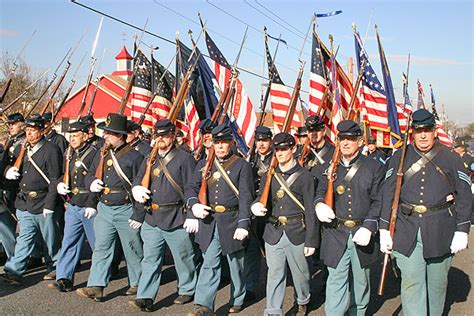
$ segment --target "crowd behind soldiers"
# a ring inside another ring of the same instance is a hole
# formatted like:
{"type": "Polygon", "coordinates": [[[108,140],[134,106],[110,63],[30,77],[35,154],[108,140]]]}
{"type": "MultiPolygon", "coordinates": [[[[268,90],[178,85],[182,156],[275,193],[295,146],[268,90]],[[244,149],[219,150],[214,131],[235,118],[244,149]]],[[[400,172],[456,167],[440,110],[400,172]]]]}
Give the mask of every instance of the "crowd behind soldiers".
{"type": "Polygon", "coordinates": [[[213,315],[224,257],[228,262],[230,277],[229,313],[239,313],[245,304],[255,299],[258,290],[263,252],[268,267],[264,315],[282,315],[287,276],[291,272],[295,294],[295,315],[305,315],[311,298],[310,280],[313,264],[323,271],[325,291],[325,312],[329,315],[365,315],[370,297],[370,268],[382,252],[393,255],[401,272],[401,298],[404,315],[442,315],[446,293],[448,272],[453,255],[467,247],[471,213],[471,177],[473,163],[457,141],[455,151],[437,142],[434,116],[424,109],[413,113],[412,144],[407,147],[396,228],[393,237],[389,231],[390,213],[395,189],[401,150],[391,153],[377,148],[371,138],[363,155],[361,127],[349,119],[337,125],[341,157],[336,170],[328,171],[335,149],[324,137],[324,123],[318,116],[310,116],[296,134],[298,141],[288,133],[273,134],[269,128],[260,125],[255,132],[256,155],[248,162],[238,154],[230,127],[205,120],[201,122],[202,150],[193,154],[183,140],[184,136],[169,120],[158,120],[154,127],[153,144],[156,154],[150,159],[152,148],[137,124],[122,115],[111,113],[104,122],[97,125],[92,115],[85,116],[68,126],[69,142],[52,128],[50,114],[31,116],[25,119],[19,112],[8,116],[9,139],[1,138],[5,144],[0,166],[2,174],[2,200],[0,214],[0,238],[8,258],[1,279],[11,284],[21,284],[32,256],[42,256],[48,272],[43,280],[53,280],[47,287],[62,292],[74,290],[74,275],[86,240],[93,253],[87,286],[76,290],[77,295],[100,302],[118,261],[124,256],[127,265],[129,306],[151,312],[159,290],[166,245],[170,248],[177,274],[177,295],[174,304],[195,303],[190,315],[213,315]],[[326,204],[329,172],[334,181],[333,206],[326,204]],[[277,162],[268,192],[264,189],[273,156],[277,162]],[[311,148],[306,157],[300,157],[307,138],[311,148]],[[212,150],[215,155],[214,161],[206,164],[212,150]],[[103,131],[103,138],[96,136],[96,127],[103,131]],[[21,164],[15,163],[23,150],[21,164]]]}

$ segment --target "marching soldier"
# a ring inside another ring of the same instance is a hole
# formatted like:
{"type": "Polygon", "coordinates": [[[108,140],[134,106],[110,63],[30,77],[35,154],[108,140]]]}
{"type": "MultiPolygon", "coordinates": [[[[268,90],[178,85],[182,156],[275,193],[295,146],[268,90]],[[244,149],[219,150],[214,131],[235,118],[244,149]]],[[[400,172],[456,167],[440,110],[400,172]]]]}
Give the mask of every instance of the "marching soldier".
{"type": "Polygon", "coordinates": [[[466,149],[467,149],[468,145],[466,144],[465,140],[461,138],[457,138],[454,142],[453,147],[453,151],[457,153],[458,153],[462,160],[465,168],[467,172],[471,179],[471,183],[474,176],[474,157],[468,153],[466,149]]]}
{"type": "Polygon", "coordinates": [[[132,120],[127,120],[127,132],[128,130],[127,140],[126,140],[132,148],[140,153],[144,157],[145,157],[151,152],[151,148],[150,145],[140,139],[139,136],[141,131],[141,127],[137,123],[132,120]]]}
{"type": "Polygon", "coordinates": [[[96,122],[92,115],[93,114],[89,114],[84,116],[80,117],[78,121],[86,125],[88,129],[88,137],[89,135],[88,142],[89,142],[94,146],[99,149],[103,147],[104,143],[104,138],[100,137],[96,135],[95,126],[96,128],[96,122]]]}
{"type": "MultiPolygon", "coordinates": [[[[12,256],[14,253],[16,238],[16,227],[17,223],[14,215],[15,213],[15,207],[14,205],[18,188],[18,181],[10,181],[3,177],[2,184],[2,195],[0,203],[0,236],[7,258],[12,256]]],[[[20,151],[25,139],[24,124],[25,121],[23,115],[19,113],[13,113],[7,117],[7,121],[9,136],[5,149],[4,156],[2,160],[3,168],[2,175],[5,176],[4,172],[7,170],[6,166],[13,166],[20,151]]]]}
{"type": "Polygon", "coordinates": [[[205,119],[200,122],[200,127],[202,146],[201,152],[197,153],[195,153],[195,157],[199,159],[196,160],[207,160],[208,153],[209,149],[212,145],[212,135],[211,131],[215,126],[213,122],[209,119],[205,119]]]}
{"type": "Polygon", "coordinates": [[[70,148],[67,150],[65,166],[69,168],[65,172],[65,179],[57,184],[57,190],[60,195],[69,196],[66,209],[65,218],[65,227],[61,250],[57,261],[56,278],[56,282],[48,285],[49,288],[56,289],[62,292],[69,292],[73,290],[74,272],[75,268],[80,260],[81,249],[86,238],[91,249],[94,249],[95,236],[94,233],[94,217],[97,213],[96,209],[98,201],[98,197],[97,193],[91,193],[85,184],[85,177],[89,173],[91,165],[98,154],[99,150],[88,142],[87,127],[82,123],[76,122],[69,125],[68,131],[70,140],[70,148]]]}
{"type": "MultiPolygon", "coordinates": [[[[287,275],[287,262],[291,273],[295,290],[297,308],[296,315],[306,315],[307,305],[310,301],[310,273],[306,257],[312,255],[319,243],[318,226],[314,213],[313,204],[315,186],[314,179],[311,174],[297,163],[294,156],[296,150],[294,137],[286,133],[279,133],[274,137],[272,142],[278,164],[271,182],[270,197],[268,203],[268,210],[259,202],[254,203],[251,208],[253,214],[260,217],[265,216],[267,221],[263,237],[265,243],[266,257],[268,269],[266,290],[267,300],[264,315],[282,315],[287,275]]],[[[263,176],[260,189],[261,196],[267,176],[263,176]]],[[[259,201],[259,195],[255,201],[259,201]]]]}
{"type": "Polygon", "coordinates": [[[95,244],[87,287],[78,289],[77,294],[82,297],[91,298],[98,302],[103,300],[103,290],[109,282],[108,273],[113,259],[114,245],[117,241],[117,233],[124,251],[127,267],[130,286],[127,295],[136,292],[141,271],[140,263],[143,256],[142,243],[138,227],[134,225],[129,226],[129,221],[133,212],[131,189],[131,182],[137,174],[143,158],[141,154],[130,147],[126,142],[126,117],[120,114],[110,113],[104,123],[99,124],[98,128],[103,129],[108,153],[101,152],[94,161],[86,178],[86,187],[89,187],[91,192],[101,193],[97,209],[98,213],[94,222],[95,244]],[[103,168],[103,174],[99,171],[103,168]]]}
{"type": "Polygon", "coordinates": [[[198,199],[202,178],[202,169],[207,162],[203,160],[199,161],[196,167],[191,187],[193,191],[187,202],[195,217],[199,219],[199,228],[195,239],[203,253],[203,262],[198,278],[194,301],[197,310],[187,315],[212,315],[221,274],[221,254],[226,255],[229,265],[231,280],[231,292],[229,313],[237,313],[241,311],[245,295],[244,272],[245,238],[247,238],[250,225],[250,205],[252,201],[254,192],[251,166],[244,160],[231,152],[231,148],[234,142],[230,128],[222,123],[212,130],[213,145],[216,157],[213,162],[207,186],[208,193],[207,198],[209,205],[200,204],[198,199]]]}
{"type": "Polygon", "coordinates": [[[194,254],[193,245],[189,235],[198,231],[198,221],[190,212],[186,213],[185,204],[185,195],[189,195],[189,186],[196,162],[190,154],[174,146],[176,126],[166,119],[157,121],[155,125],[155,132],[158,149],[158,156],[149,159],[155,159],[150,176],[151,183],[149,189],[141,185],[147,169],[147,160],[143,162],[134,182],[133,195],[137,202],[144,203],[151,199],[147,212],[135,212],[132,220],[138,223],[144,223],[141,227],[141,236],[143,241],[144,257],[141,263],[142,270],[137,293],[137,299],[129,302],[131,306],[139,308],[144,311],[152,311],[153,302],[158,292],[161,278],[161,271],[165,254],[165,243],[170,248],[178,277],[178,296],[173,303],[182,305],[191,301],[194,294],[197,278],[196,268],[194,262],[194,254]]]}
{"type": "MultiPolygon", "coordinates": [[[[249,243],[246,250],[245,259],[246,293],[245,301],[250,301],[254,300],[259,289],[260,271],[262,255],[260,249],[263,244],[263,235],[265,224],[265,220],[259,216],[252,219],[252,234],[250,234],[249,243]]],[[[258,195],[262,176],[267,173],[273,153],[271,146],[272,132],[267,126],[257,126],[255,133],[255,140],[256,156],[252,164],[254,180],[254,187],[257,195],[258,195]]]]}
{"type": "Polygon", "coordinates": [[[435,140],[436,136],[436,127],[434,115],[425,109],[414,111],[412,121],[413,141],[406,150],[399,208],[393,240],[390,236],[389,229],[390,212],[395,189],[396,175],[400,161],[400,151],[396,152],[389,163],[383,188],[383,203],[380,221],[380,250],[389,254],[392,250],[401,271],[401,300],[404,315],[441,315],[443,312],[448,281],[448,275],[453,255],[467,247],[472,205],[470,189],[471,182],[458,155],[435,140]]]}
{"type": "Polygon", "coordinates": [[[317,218],[322,222],[321,257],[328,268],[329,272],[326,288],[325,312],[329,315],[344,315],[346,307],[349,300],[349,315],[365,315],[370,300],[370,265],[378,259],[378,253],[376,245],[379,241],[374,237],[378,230],[378,221],[380,216],[381,198],[379,194],[379,187],[383,177],[382,165],[360,153],[359,148],[362,143],[362,132],[358,124],[350,120],[340,121],[337,127],[341,158],[335,176],[334,210],[322,202],[328,188],[327,177],[323,177],[318,187],[315,201],[317,218]],[[349,286],[351,290],[351,298],[349,298],[349,286]]]}
{"type": "Polygon", "coordinates": [[[51,122],[52,118],[52,114],[51,112],[48,112],[44,113],[43,118],[45,122],[45,139],[54,143],[60,148],[61,154],[63,156],[68,146],[68,142],[64,136],[60,134],[58,134],[54,128],[54,122],[51,122]]]}
{"type": "Polygon", "coordinates": [[[20,168],[13,166],[8,168],[4,178],[11,180],[19,180],[19,186],[20,190],[15,201],[16,214],[20,230],[15,248],[14,255],[9,258],[4,267],[3,279],[12,284],[20,284],[22,277],[26,270],[29,256],[32,252],[35,244],[35,237],[39,232],[43,238],[47,251],[45,261],[48,273],[43,279],[49,279],[53,276],[60,244],[58,237],[58,227],[53,215],[57,197],[56,183],[61,174],[62,159],[58,146],[46,140],[44,136],[44,119],[38,114],[34,114],[26,120],[25,127],[27,145],[20,168]]]}
{"type": "Polygon", "coordinates": [[[183,131],[180,130],[176,132],[176,145],[177,147],[190,153],[191,151],[191,150],[188,144],[184,143],[186,142],[186,136],[183,131]]]}
{"type": "Polygon", "coordinates": [[[308,130],[306,126],[300,126],[302,127],[298,127],[297,132],[295,135],[296,136],[298,141],[296,153],[295,151],[295,156],[297,159],[300,155],[303,147],[306,142],[306,140],[308,136],[308,130]]]}
{"type": "Polygon", "coordinates": [[[390,156],[387,155],[383,150],[378,148],[376,143],[376,139],[374,137],[370,136],[367,142],[367,147],[366,156],[375,160],[382,164],[386,164],[387,161],[390,156]]]}

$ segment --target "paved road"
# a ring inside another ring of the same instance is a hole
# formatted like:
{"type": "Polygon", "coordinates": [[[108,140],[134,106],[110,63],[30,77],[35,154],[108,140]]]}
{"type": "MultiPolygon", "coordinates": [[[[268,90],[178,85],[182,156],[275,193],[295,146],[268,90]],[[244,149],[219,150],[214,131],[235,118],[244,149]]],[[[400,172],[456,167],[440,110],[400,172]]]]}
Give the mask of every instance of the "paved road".
{"type": "MultiPolygon", "coordinates": [[[[105,291],[107,298],[104,303],[96,303],[91,300],[78,297],[74,292],[68,293],[61,293],[47,288],[47,281],[42,281],[42,277],[45,273],[44,269],[38,269],[27,274],[24,285],[16,287],[0,282],[0,315],[22,314],[27,315],[85,315],[132,315],[141,313],[129,308],[127,304],[129,297],[124,296],[127,287],[126,268],[122,265],[121,270],[124,277],[113,281],[105,291]]],[[[474,315],[474,295],[470,295],[471,291],[471,276],[474,276],[474,249],[469,249],[455,257],[449,276],[449,282],[445,313],[452,315],[474,315]]],[[[401,309],[399,291],[399,283],[390,273],[384,297],[378,297],[375,293],[379,276],[380,264],[375,264],[372,273],[372,295],[369,310],[370,314],[385,315],[401,315],[401,309]]],[[[162,315],[185,315],[193,309],[193,305],[176,306],[172,303],[176,295],[176,288],[175,271],[172,265],[165,265],[160,292],[155,302],[155,314],[162,315]]],[[[313,294],[309,315],[324,315],[324,307],[322,298],[317,294],[321,287],[320,276],[316,275],[312,281],[312,290],[313,294]]],[[[260,299],[243,309],[240,315],[261,315],[265,305],[265,276],[262,272],[260,299]]],[[[216,303],[216,310],[218,315],[226,315],[230,287],[227,279],[224,279],[219,290],[216,303]]],[[[76,276],[76,287],[85,286],[89,270],[89,262],[85,262],[76,276]]],[[[293,304],[293,292],[292,287],[288,285],[286,295],[284,309],[287,315],[292,315],[290,311],[293,304]]],[[[474,246],[474,237],[471,233],[470,244],[474,246]]]]}

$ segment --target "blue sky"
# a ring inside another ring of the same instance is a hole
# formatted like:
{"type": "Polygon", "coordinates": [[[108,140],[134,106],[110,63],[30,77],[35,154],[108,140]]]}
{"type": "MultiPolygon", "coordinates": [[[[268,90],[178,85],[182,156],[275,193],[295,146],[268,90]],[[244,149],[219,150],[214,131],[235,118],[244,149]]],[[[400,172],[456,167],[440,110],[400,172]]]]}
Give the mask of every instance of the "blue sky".
{"type": "MultiPolygon", "coordinates": [[[[277,66],[284,83],[293,86],[299,65],[297,60],[310,19],[313,12],[322,13],[342,9],[342,15],[318,20],[318,33],[325,43],[329,46],[328,35],[332,34],[339,49],[338,60],[345,65],[350,56],[354,57],[354,42],[351,25],[355,22],[363,38],[367,35],[365,45],[375,69],[382,81],[374,24],[377,24],[388,60],[396,95],[401,100],[401,74],[406,68],[408,52],[411,56],[409,93],[412,99],[416,100],[416,79],[420,79],[426,93],[425,102],[429,104],[429,84],[433,85],[438,111],[444,103],[449,117],[464,125],[474,120],[473,109],[474,100],[473,1],[296,1],[238,0],[228,1],[209,0],[181,1],[142,0],[100,1],[83,0],[79,2],[142,27],[148,17],[147,30],[172,40],[178,30],[182,41],[190,46],[188,29],[193,29],[195,39],[200,31],[196,13],[200,12],[207,24],[208,31],[228,61],[233,63],[245,30],[245,23],[250,26],[247,40],[238,65],[259,74],[263,74],[263,37],[261,31],[265,25],[271,35],[278,37],[281,32],[289,47],[280,46],[277,58],[277,66]],[[228,15],[221,10],[231,13],[234,17],[228,15]],[[171,12],[167,7],[183,16],[171,12]]],[[[38,32],[22,57],[39,73],[49,68],[54,70],[65,52],[76,43],[83,32],[88,31],[72,61],[72,75],[82,55],[87,52],[87,60],[79,70],[78,81],[81,85],[86,79],[93,40],[101,16],[65,0],[1,0],[0,5],[0,51],[16,55],[35,28],[38,32]]],[[[99,59],[106,47],[105,59],[101,67],[101,73],[111,73],[115,68],[115,56],[124,44],[132,52],[134,29],[106,18],[95,54],[99,59]]],[[[148,45],[160,46],[155,56],[163,64],[168,64],[175,51],[174,45],[146,34],[142,40],[148,45]]],[[[262,79],[242,72],[241,78],[255,105],[259,107],[262,79]]],[[[307,60],[302,89],[308,91],[311,41],[307,41],[302,59],[307,60]]],[[[206,53],[203,40],[197,45],[206,53]]],[[[272,53],[276,42],[270,42],[272,53]]],[[[307,94],[303,92],[303,98],[307,101],[307,94]]]]}

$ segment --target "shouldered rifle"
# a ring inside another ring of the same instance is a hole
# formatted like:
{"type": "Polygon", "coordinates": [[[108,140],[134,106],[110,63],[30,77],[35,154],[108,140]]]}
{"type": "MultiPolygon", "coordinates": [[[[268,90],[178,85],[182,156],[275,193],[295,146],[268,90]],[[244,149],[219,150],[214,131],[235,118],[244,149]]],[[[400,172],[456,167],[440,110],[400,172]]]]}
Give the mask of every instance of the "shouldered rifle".
{"type": "Polygon", "coordinates": [[[63,183],[65,183],[68,187],[69,185],[69,170],[70,162],[72,158],[73,149],[71,145],[69,145],[67,151],[66,150],[65,163],[65,169],[63,177],[63,183]]]}
{"type": "MultiPolygon", "coordinates": [[[[397,219],[400,200],[401,190],[403,180],[405,159],[406,159],[406,153],[408,141],[409,136],[407,131],[405,136],[400,157],[399,166],[398,166],[396,182],[395,186],[394,197],[392,202],[390,219],[389,228],[390,236],[393,240],[394,233],[397,219]]],[[[387,271],[387,268],[390,257],[390,254],[384,254],[384,259],[382,268],[380,281],[378,289],[378,295],[383,295],[387,271]]],[[[407,126],[409,126],[411,118],[411,113],[407,113],[407,126]]]]}
{"type": "MultiPolygon", "coordinates": [[[[290,101],[289,108],[286,115],[283,125],[282,132],[287,133],[290,131],[291,125],[295,111],[297,102],[299,98],[299,94],[301,87],[301,80],[304,70],[305,62],[300,61],[301,64],[297,79],[295,83],[292,96],[290,101]]],[[[266,180],[261,194],[260,201],[264,207],[266,207],[270,193],[272,177],[273,177],[274,171],[278,163],[276,157],[274,152],[267,173],[266,180]]]]}
{"type": "Polygon", "coordinates": [[[53,107],[54,102],[53,100],[55,95],[59,89],[66,75],[70,68],[71,64],[69,60],[68,60],[65,68],[62,74],[59,78],[51,93],[51,94],[48,99],[45,103],[40,113],[42,115],[45,113],[51,103],[51,113],[55,112],[54,111],[54,105],[53,107]]]}
{"type": "Polygon", "coordinates": [[[110,149],[111,145],[106,142],[103,146],[101,150],[99,158],[99,162],[95,173],[95,178],[98,179],[102,180],[103,176],[104,161],[105,157],[106,156],[107,156],[110,149]]]}
{"type": "Polygon", "coordinates": [[[103,61],[105,54],[106,50],[104,47],[104,49],[101,60],[98,66],[97,73],[96,82],[94,90],[92,95],[89,101],[89,107],[88,105],[87,115],[91,115],[92,113],[92,109],[95,98],[99,87],[100,79],[100,67],[103,61]]]}
{"type": "Polygon", "coordinates": [[[58,66],[55,70],[51,79],[43,90],[40,95],[36,101],[32,106],[26,113],[24,116],[25,118],[30,116],[30,115],[40,102],[41,100],[47,92],[52,85],[54,81],[57,77],[57,72],[61,66],[62,64],[66,59],[68,55],[71,50],[71,47],[63,58],[58,66]]]}
{"type": "Polygon", "coordinates": [[[10,87],[13,79],[14,74],[18,66],[17,61],[20,57],[23,52],[26,48],[37,31],[35,30],[29,38],[23,47],[17,55],[13,63],[13,66],[9,74],[2,87],[0,94],[0,103],[4,103],[3,102],[10,87]]]}

